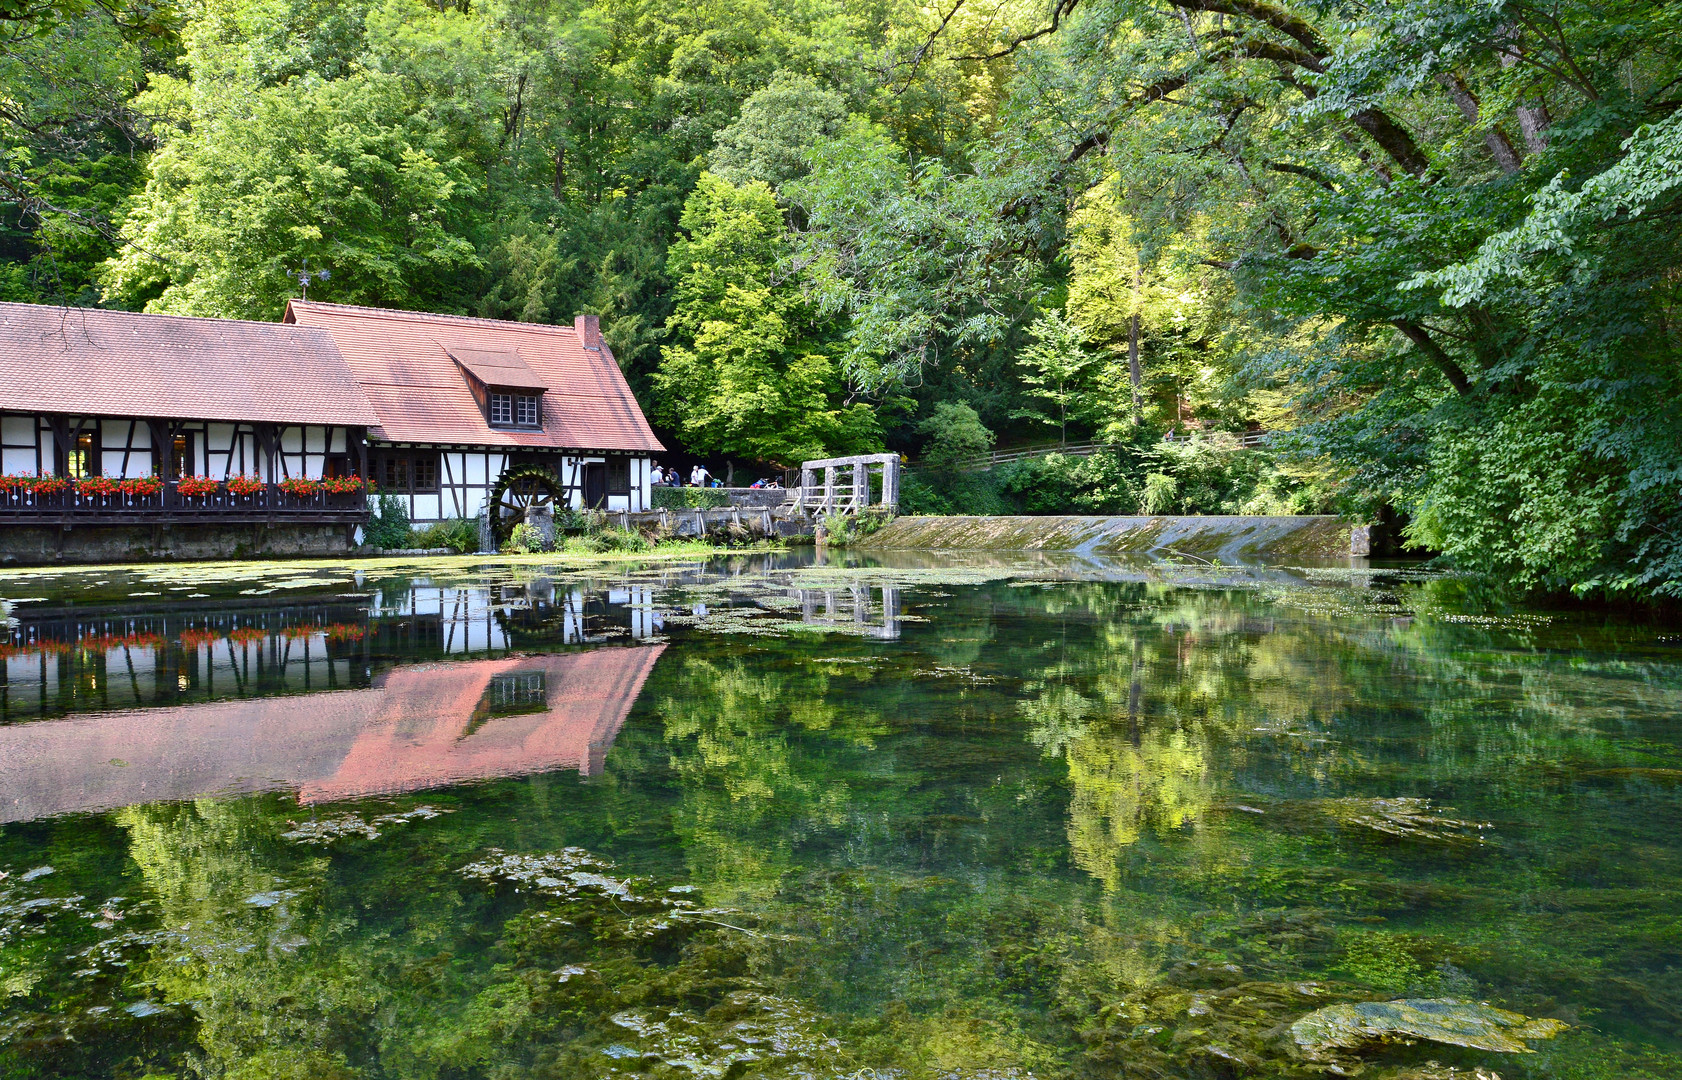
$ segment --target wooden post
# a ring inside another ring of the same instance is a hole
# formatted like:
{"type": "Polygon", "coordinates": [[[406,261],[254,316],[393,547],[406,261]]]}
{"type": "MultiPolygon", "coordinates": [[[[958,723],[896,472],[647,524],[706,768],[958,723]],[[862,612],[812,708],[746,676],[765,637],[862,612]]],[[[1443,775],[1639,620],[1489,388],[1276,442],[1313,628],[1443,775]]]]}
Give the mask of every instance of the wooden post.
{"type": "Polygon", "coordinates": [[[852,465],[853,479],[853,492],[852,507],[855,513],[865,508],[870,504],[869,481],[869,463],[864,460],[859,460],[852,465]]]}

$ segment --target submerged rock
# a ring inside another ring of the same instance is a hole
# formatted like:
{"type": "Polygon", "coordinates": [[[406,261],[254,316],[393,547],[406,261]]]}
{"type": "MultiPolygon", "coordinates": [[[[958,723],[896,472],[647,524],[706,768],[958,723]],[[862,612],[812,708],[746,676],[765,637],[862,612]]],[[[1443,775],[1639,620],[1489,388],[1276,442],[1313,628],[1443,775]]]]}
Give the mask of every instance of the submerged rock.
{"type": "Polygon", "coordinates": [[[1508,1053],[1533,1053],[1523,1040],[1550,1038],[1569,1025],[1554,1019],[1537,1019],[1482,1004],[1444,998],[1337,1004],[1324,1007],[1292,1023],[1290,1030],[1293,1041],[1309,1058],[1322,1058],[1337,1050],[1354,1050],[1372,1044],[1420,1039],[1461,1047],[1508,1053]]]}

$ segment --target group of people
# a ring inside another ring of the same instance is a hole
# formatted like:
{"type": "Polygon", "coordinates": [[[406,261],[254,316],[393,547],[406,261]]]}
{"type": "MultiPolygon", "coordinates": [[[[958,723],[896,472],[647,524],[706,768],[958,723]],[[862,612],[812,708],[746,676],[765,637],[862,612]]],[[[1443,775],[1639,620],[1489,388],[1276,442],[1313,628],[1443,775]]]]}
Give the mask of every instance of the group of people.
{"type": "Polygon", "coordinates": [[[656,487],[711,487],[722,486],[703,465],[697,464],[691,469],[687,484],[676,468],[666,468],[656,465],[652,471],[651,484],[656,487]]]}
{"type": "MultiPolygon", "coordinates": [[[[652,471],[651,484],[656,487],[722,487],[723,483],[711,475],[705,466],[697,463],[690,471],[687,483],[676,468],[666,468],[656,465],[652,471]]],[[[749,487],[757,489],[781,489],[783,485],[776,477],[758,479],[749,487]]]]}

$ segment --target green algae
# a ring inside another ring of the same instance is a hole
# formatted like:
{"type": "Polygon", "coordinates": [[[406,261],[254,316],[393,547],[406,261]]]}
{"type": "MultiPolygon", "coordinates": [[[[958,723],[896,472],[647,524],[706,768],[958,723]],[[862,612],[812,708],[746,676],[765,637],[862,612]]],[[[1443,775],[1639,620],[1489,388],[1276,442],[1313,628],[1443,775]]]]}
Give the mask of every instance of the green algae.
{"type": "MultiPolygon", "coordinates": [[[[1674,1036],[1682,990],[1674,971],[1682,864],[1675,838],[1682,674],[1641,628],[1554,619],[1470,622],[1412,578],[1338,576],[1270,589],[1348,599],[1330,611],[1272,601],[1256,583],[1177,566],[1141,580],[1082,581],[1067,562],[1039,559],[1020,564],[904,567],[692,564],[518,573],[476,569],[464,588],[518,587],[512,620],[541,612],[541,587],[649,587],[641,613],[679,613],[696,601],[742,614],[668,625],[667,649],[595,776],[565,771],[308,809],[283,796],[229,796],[0,827],[10,935],[0,942],[0,1066],[21,1076],[597,1077],[1078,1078],[1356,1075],[1378,1080],[1662,1077],[1682,1071],[1674,1036]],[[1446,998],[1573,1025],[1522,1056],[1402,1034],[1306,1053],[1292,1027],[1325,1010],[1446,998]],[[865,613],[880,617],[883,587],[901,590],[899,639],[796,627],[802,592],[872,590],[865,613]],[[1399,604],[1354,602],[1370,585],[1399,604]]],[[[517,640],[528,652],[563,648],[539,620],[517,640]]],[[[369,662],[442,661],[419,643],[369,662]]],[[[373,576],[346,593],[377,594],[391,584],[373,576]]]]}

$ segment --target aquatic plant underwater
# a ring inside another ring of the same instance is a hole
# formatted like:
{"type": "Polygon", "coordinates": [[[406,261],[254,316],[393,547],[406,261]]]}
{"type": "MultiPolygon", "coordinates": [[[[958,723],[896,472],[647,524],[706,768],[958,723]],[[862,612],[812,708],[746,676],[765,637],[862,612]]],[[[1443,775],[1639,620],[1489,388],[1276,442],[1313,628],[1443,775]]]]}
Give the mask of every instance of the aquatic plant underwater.
{"type": "Polygon", "coordinates": [[[238,581],[84,574],[0,577],[12,622],[0,739],[98,750],[32,763],[51,780],[20,784],[15,755],[1,762],[0,1077],[588,1077],[1083,1078],[1116,1077],[1677,1077],[1682,1068],[1682,660],[1663,628],[1545,612],[1492,609],[1458,581],[1408,573],[1003,562],[808,565],[789,557],[539,573],[521,566],[342,577],[295,568],[256,591],[238,581]],[[199,734],[226,716],[344,717],[357,741],[388,730],[425,744],[416,694],[477,679],[436,760],[499,763],[421,786],[401,773],[402,739],[270,777],[161,801],[129,797],[164,732],[199,734]],[[619,725],[568,767],[519,768],[571,698],[598,693],[619,725]],[[635,659],[647,681],[607,680],[617,669],[576,664],[635,659]],[[101,610],[129,628],[71,641],[101,610]]]}

